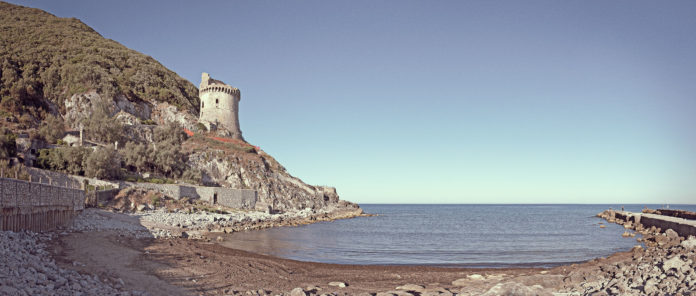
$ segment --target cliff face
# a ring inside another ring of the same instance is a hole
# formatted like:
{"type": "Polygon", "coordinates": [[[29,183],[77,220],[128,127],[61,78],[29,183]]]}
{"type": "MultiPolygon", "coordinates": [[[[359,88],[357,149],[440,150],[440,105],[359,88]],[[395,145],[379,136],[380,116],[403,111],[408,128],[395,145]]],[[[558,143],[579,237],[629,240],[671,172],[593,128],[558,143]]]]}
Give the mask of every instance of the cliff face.
{"type": "Polygon", "coordinates": [[[15,133],[30,132],[39,127],[49,113],[62,118],[67,128],[75,130],[101,106],[107,106],[110,117],[124,125],[120,141],[142,143],[149,147],[153,141],[154,126],[174,122],[198,134],[183,142],[184,157],[179,162],[203,174],[203,184],[258,190],[260,210],[318,209],[327,207],[354,208],[358,206],[339,200],[335,188],[308,185],[287,173],[284,167],[269,155],[256,149],[242,140],[228,139],[215,140],[213,134],[206,134],[198,128],[199,99],[197,88],[150,57],[129,49],[114,41],[106,39],[77,19],[59,18],[40,10],[0,2],[0,23],[2,30],[0,37],[0,97],[0,116],[11,118],[0,123],[15,133]]]}
{"type": "Polygon", "coordinates": [[[184,142],[185,148],[189,153],[188,166],[198,169],[203,173],[203,182],[209,185],[218,185],[228,187],[250,189],[257,190],[259,199],[256,207],[261,210],[285,211],[291,209],[318,209],[333,205],[353,207],[350,203],[340,201],[335,188],[331,187],[308,185],[301,180],[289,174],[274,158],[262,151],[258,151],[253,147],[241,141],[234,141],[224,142],[201,135],[197,135],[184,142]]]}

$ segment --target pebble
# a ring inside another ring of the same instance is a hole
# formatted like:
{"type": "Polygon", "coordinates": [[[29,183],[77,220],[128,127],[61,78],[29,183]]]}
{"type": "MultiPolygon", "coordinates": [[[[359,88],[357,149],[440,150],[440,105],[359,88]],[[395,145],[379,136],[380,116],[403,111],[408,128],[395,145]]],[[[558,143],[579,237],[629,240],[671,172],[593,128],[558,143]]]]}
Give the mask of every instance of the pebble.
{"type": "Polygon", "coordinates": [[[46,249],[46,242],[52,238],[52,234],[39,234],[31,232],[20,232],[0,231],[0,250],[3,250],[0,262],[0,295],[114,295],[118,294],[133,295],[127,291],[123,291],[105,282],[100,281],[96,276],[84,275],[72,270],[68,270],[58,267],[46,249]]]}

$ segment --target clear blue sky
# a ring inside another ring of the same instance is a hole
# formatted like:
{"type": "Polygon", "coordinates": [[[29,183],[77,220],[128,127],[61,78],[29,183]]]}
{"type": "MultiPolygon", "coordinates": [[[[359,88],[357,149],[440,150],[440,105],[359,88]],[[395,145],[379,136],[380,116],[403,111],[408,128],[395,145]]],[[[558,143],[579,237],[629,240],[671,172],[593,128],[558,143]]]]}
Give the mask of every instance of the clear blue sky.
{"type": "Polygon", "coordinates": [[[61,17],[77,17],[106,37],[151,56],[198,86],[202,70],[241,89],[240,120],[245,138],[277,158],[293,174],[309,183],[335,186],[343,199],[366,203],[696,203],[696,1],[207,1],[12,1],[45,10],[61,17]]]}

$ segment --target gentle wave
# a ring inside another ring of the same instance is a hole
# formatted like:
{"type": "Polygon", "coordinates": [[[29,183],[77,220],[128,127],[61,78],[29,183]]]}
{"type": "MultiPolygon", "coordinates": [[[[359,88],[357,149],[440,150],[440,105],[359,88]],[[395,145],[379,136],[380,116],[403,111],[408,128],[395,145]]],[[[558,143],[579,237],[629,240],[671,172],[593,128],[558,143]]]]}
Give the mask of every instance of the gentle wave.
{"type": "MultiPolygon", "coordinates": [[[[618,208],[622,205],[361,205],[366,212],[377,214],[377,216],[318,223],[299,227],[287,227],[231,234],[223,244],[230,247],[287,258],[306,261],[346,264],[412,265],[476,268],[530,267],[549,267],[586,261],[598,257],[605,257],[619,251],[625,251],[639,243],[633,238],[625,238],[620,235],[626,230],[617,224],[604,223],[607,228],[600,228],[598,223],[603,221],[594,215],[610,207],[618,208]]],[[[655,205],[626,205],[626,210],[639,212],[644,206],[653,208],[660,207],[655,205]]],[[[696,210],[695,205],[677,206],[689,210],[696,210]]]]}

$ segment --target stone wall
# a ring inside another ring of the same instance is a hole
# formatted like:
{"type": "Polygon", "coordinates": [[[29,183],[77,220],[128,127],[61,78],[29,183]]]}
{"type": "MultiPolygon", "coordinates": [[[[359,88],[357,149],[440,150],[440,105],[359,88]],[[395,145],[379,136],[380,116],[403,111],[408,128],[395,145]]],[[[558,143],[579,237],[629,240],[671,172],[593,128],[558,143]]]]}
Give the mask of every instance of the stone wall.
{"type": "Polygon", "coordinates": [[[120,188],[132,187],[141,188],[158,191],[168,196],[177,200],[184,197],[206,201],[212,204],[217,204],[228,207],[243,209],[254,209],[258,199],[256,190],[230,188],[226,187],[210,187],[187,184],[158,184],[148,183],[120,182],[120,188]]]}
{"type": "Polygon", "coordinates": [[[16,231],[23,230],[42,231],[51,230],[61,226],[66,226],[77,213],[84,209],[85,193],[79,189],[6,178],[0,178],[0,229],[16,231]]]}
{"type": "Polygon", "coordinates": [[[86,193],[86,207],[96,207],[109,201],[114,199],[114,198],[120,191],[120,189],[110,189],[108,190],[100,190],[90,191],[86,193]]]}
{"type": "Polygon", "coordinates": [[[158,191],[171,198],[178,199],[185,197],[193,199],[200,199],[214,204],[216,194],[218,198],[216,203],[223,206],[242,209],[254,209],[258,199],[256,190],[230,188],[228,187],[208,187],[182,183],[176,184],[161,184],[138,182],[114,182],[72,175],[51,171],[32,168],[27,168],[27,170],[32,177],[32,182],[64,186],[67,184],[70,187],[79,188],[86,179],[90,185],[101,186],[110,186],[118,190],[99,194],[106,194],[100,197],[93,196],[89,196],[90,205],[97,204],[101,201],[110,198],[107,196],[115,195],[119,189],[130,187],[134,187],[158,191]]]}
{"type": "Polygon", "coordinates": [[[254,209],[258,200],[257,191],[246,189],[237,189],[221,187],[198,187],[197,192],[201,200],[205,200],[212,204],[217,204],[226,207],[244,209],[254,209]]]}
{"type": "Polygon", "coordinates": [[[199,123],[213,123],[219,127],[223,127],[230,132],[233,138],[243,140],[238,118],[239,102],[241,99],[240,90],[217,80],[212,79],[207,73],[203,73],[201,84],[199,85],[200,111],[199,123]]]}
{"type": "Polygon", "coordinates": [[[117,182],[112,182],[98,179],[66,174],[52,171],[33,168],[27,168],[27,171],[31,177],[33,182],[34,182],[64,186],[80,188],[82,183],[86,180],[90,185],[99,186],[110,186],[117,189],[119,185],[117,182]]]}

